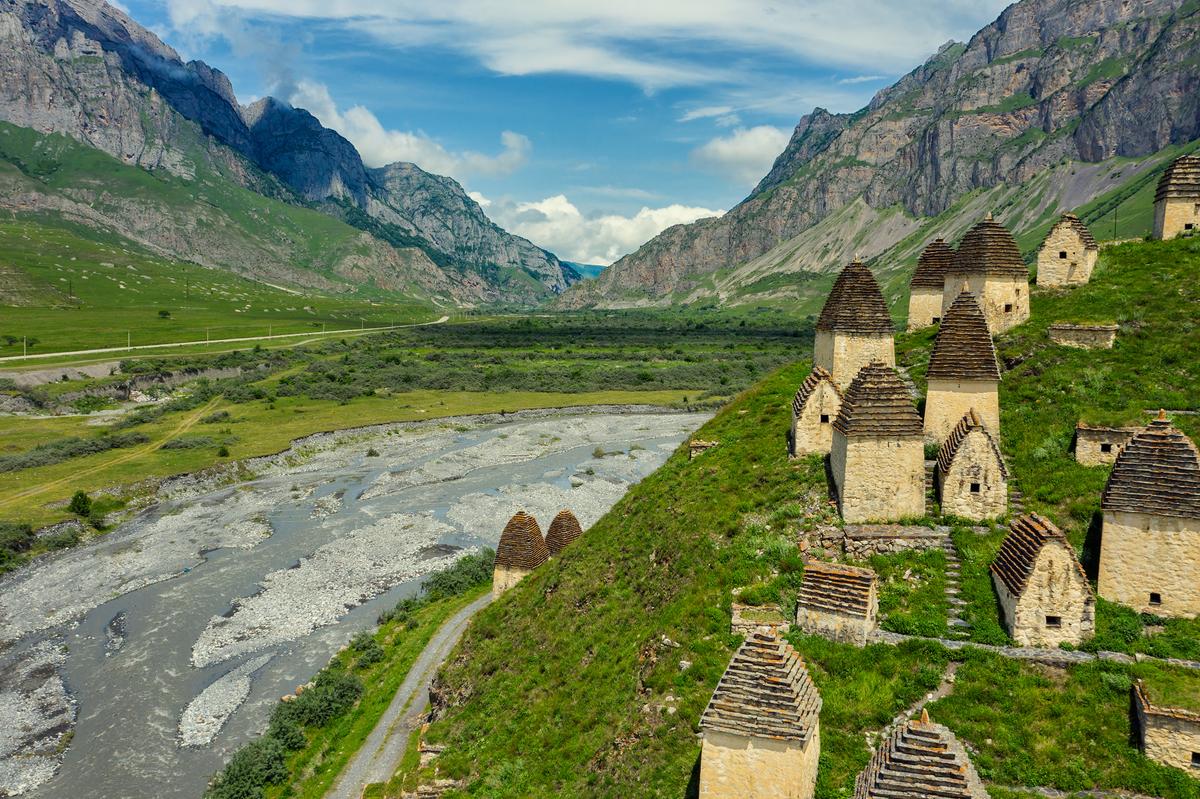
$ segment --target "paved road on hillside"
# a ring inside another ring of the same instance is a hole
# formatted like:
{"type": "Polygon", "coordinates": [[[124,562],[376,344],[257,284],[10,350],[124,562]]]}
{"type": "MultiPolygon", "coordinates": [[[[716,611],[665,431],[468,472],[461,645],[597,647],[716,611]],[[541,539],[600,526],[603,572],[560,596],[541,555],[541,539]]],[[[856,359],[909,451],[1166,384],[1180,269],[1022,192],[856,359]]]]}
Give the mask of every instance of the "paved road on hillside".
{"type": "Polygon", "coordinates": [[[346,766],[325,799],[359,799],[368,784],[385,782],[393,776],[404,754],[411,732],[422,723],[428,706],[429,687],[436,670],[445,660],[466,629],[472,616],[492,601],[489,593],[472,603],[452,617],[437,631],[415,663],[387,709],[360,749],[346,766]]]}

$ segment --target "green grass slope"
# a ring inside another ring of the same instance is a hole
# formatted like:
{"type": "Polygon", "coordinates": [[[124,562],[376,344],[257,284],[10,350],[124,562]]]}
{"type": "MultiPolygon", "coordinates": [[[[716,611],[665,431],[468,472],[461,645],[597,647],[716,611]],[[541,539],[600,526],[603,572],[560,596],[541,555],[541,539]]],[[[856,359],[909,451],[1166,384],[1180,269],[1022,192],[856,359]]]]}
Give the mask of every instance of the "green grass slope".
{"type": "MultiPolygon", "coordinates": [[[[820,459],[788,462],[784,448],[790,399],[808,366],[802,362],[775,373],[741,396],[696,434],[721,444],[690,462],[683,449],[635,488],[573,546],[480,615],[440,677],[440,716],[428,735],[450,747],[436,762],[441,775],[465,779],[464,794],[477,796],[689,796],[696,790],[699,716],[739,639],[729,634],[730,591],[748,585],[790,607],[803,567],[794,542],[807,527],[830,520],[820,459]]],[[[1172,694],[1200,698],[1200,674],[1158,664],[1092,664],[1054,671],[974,650],[952,653],[931,642],[857,649],[793,633],[790,638],[805,656],[825,700],[818,797],[846,797],[871,751],[865,738],[938,685],[950,660],[960,661],[953,691],[930,709],[975,749],[980,773],[992,787],[1127,791],[1170,798],[1200,796],[1200,782],[1185,773],[1149,762],[1130,744],[1129,685],[1136,676],[1166,687],[1172,694]]],[[[1105,253],[1092,285],[1064,295],[1036,294],[1033,320],[1001,341],[1002,353],[1015,364],[1005,377],[1002,399],[1005,450],[1033,508],[1049,513],[1082,547],[1105,472],[1077,467],[1069,453],[1070,431],[1079,415],[1121,421],[1147,407],[1193,408],[1200,371],[1195,358],[1200,242],[1129,244],[1105,253]],[[1051,321],[1098,316],[1123,322],[1117,350],[1087,354],[1049,346],[1044,329],[1051,321]]],[[[917,367],[927,358],[930,334],[899,338],[901,358],[917,367]]],[[[920,623],[912,593],[888,599],[893,620],[904,612],[920,623]]],[[[1134,617],[1132,639],[1141,640],[1143,619],[1134,617]]],[[[917,565],[935,573],[942,565],[932,561],[917,565]]],[[[1194,642],[1196,635],[1184,629],[1178,639],[1194,642]]],[[[1189,418],[1181,423],[1192,434],[1199,432],[1189,418]]]]}

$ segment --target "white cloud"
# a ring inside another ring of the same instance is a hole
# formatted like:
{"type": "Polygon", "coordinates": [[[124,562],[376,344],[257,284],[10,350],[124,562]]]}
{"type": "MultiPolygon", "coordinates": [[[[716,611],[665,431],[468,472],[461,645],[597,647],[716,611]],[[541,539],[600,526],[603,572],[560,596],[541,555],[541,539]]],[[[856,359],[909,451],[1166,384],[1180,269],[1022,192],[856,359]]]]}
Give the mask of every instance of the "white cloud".
{"type": "Polygon", "coordinates": [[[836,82],[843,85],[852,85],[862,83],[873,82],[885,80],[887,76],[881,75],[860,75],[840,79],[836,82]]]}
{"type": "Polygon", "coordinates": [[[493,156],[472,151],[451,152],[440,143],[420,132],[387,129],[370,110],[362,106],[355,106],[341,112],[325,84],[309,81],[300,81],[285,99],[294,106],[308,110],[326,126],[336,130],[353,143],[368,166],[376,167],[399,161],[411,162],[428,171],[462,180],[471,175],[500,176],[510,174],[525,164],[532,149],[529,139],[523,135],[510,131],[501,132],[501,151],[493,156]]]}
{"type": "Polygon", "coordinates": [[[564,195],[559,194],[536,202],[493,202],[488,209],[489,216],[500,225],[555,253],[563,259],[576,262],[607,265],[634,250],[670,226],[689,223],[701,218],[721,215],[724,211],[678,205],[655,208],[644,207],[631,217],[614,214],[585,215],[564,195]]]}
{"type": "Polygon", "coordinates": [[[789,141],[790,132],[781,128],[764,125],[750,128],[738,128],[726,136],[716,137],[692,151],[692,157],[694,161],[704,167],[721,174],[741,184],[754,185],[765,174],[789,141]]]}
{"type": "Polygon", "coordinates": [[[679,117],[678,122],[685,122],[716,117],[722,117],[728,115],[734,111],[733,107],[726,105],[700,107],[689,110],[679,117]]]}

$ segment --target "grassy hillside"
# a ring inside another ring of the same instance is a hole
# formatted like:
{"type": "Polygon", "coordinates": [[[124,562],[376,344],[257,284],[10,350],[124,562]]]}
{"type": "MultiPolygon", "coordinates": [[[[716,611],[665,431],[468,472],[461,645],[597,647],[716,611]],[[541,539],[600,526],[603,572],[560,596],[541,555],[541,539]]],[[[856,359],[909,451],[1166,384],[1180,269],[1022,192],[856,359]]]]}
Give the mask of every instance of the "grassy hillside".
{"type": "MultiPolygon", "coordinates": [[[[803,568],[794,541],[805,528],[830,519],[820,459],[789,463],[784,452],[790,397],[808,368],[803,362],[775,373],[733,402],[696,435],[721,444],[691,462],[682,450],[635,488],[580,541],[480,615],[442,675],[443,711],[428,736],[450,746],[437,762],[441,774],[465,779],[467,796],[686,796],[695,790],[699,749],[696,721],[739,640],[728,633],[731,589],[756,584],[755,593],[790,606],[803,568]]],[[[976,764],[991,786],[1124,790],[1164,797],[1200,797],[1200,781],[1149,761],[1129,744],[1128,687],[1137,675],[1187,696],[1200,696],[1200,674],[1153,664],[1094,664],[1052,671],[973,650],[953,654],[930,642],[860,650],[793,633],[824,696],[819,797],[845,797],[870,754],[865,738],[938,684],[947,662],[961,661],[952,692],[930,710],[979,752],[976,764]]],[[[1080,546],[1091,522],[1105,470],[1076,467],[1068,451],[1070,429],[1079,415],[1121,420],[1148,407],[1195,408],[1200,370],[1195,358],[1200,242],[1129,244],[1105,253],[1093,285],[1064,296],[1036,295],[1033,320],[1000,343],[1006,358],[1024,360],[1005,375],[1003,395],[1004,448],[1033,506],[1067,528],[1080,546]],[[1078,353],[1047,345],[1044,331],[1050,320],[1097,316],[1118,318],[1124,325],[1118,349],[1105,353],[1078,353]]],[[[930,334],[899,338],[902,359],[918,366],[927,358],[930,334]]],[[[1176,630],[1181,646],[1200,637],[1176,630]]],[[[889,613],[906,610],[894,595],[889,613]]],[[[1134,616],[1136,640],[1145,621],[1134,616]]]]}

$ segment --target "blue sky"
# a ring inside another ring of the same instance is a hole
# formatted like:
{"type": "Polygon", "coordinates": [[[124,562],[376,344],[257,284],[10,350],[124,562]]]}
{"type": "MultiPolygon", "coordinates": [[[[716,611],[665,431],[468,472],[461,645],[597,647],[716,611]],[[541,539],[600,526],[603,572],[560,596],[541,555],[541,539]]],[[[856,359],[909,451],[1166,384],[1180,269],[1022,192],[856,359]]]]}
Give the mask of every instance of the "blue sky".
{"type": "Polygon", "coordinates": [[[819,105],[836,112],[855,110],[950,39],[965,40],[1007,5],[996,0],[806,0],[608,0],[602,3],[567,0],[216,0],[123,0],[122,7],[188,58],[199,58],[228,73],[243,104],[269,93],[307,109],[355,143],[370,166],[403,159],[460,180],[497,222],[570,260],[609,263],[669,225],[724,211],[741,200],[767,170],[801,116],[819,105]]]}

